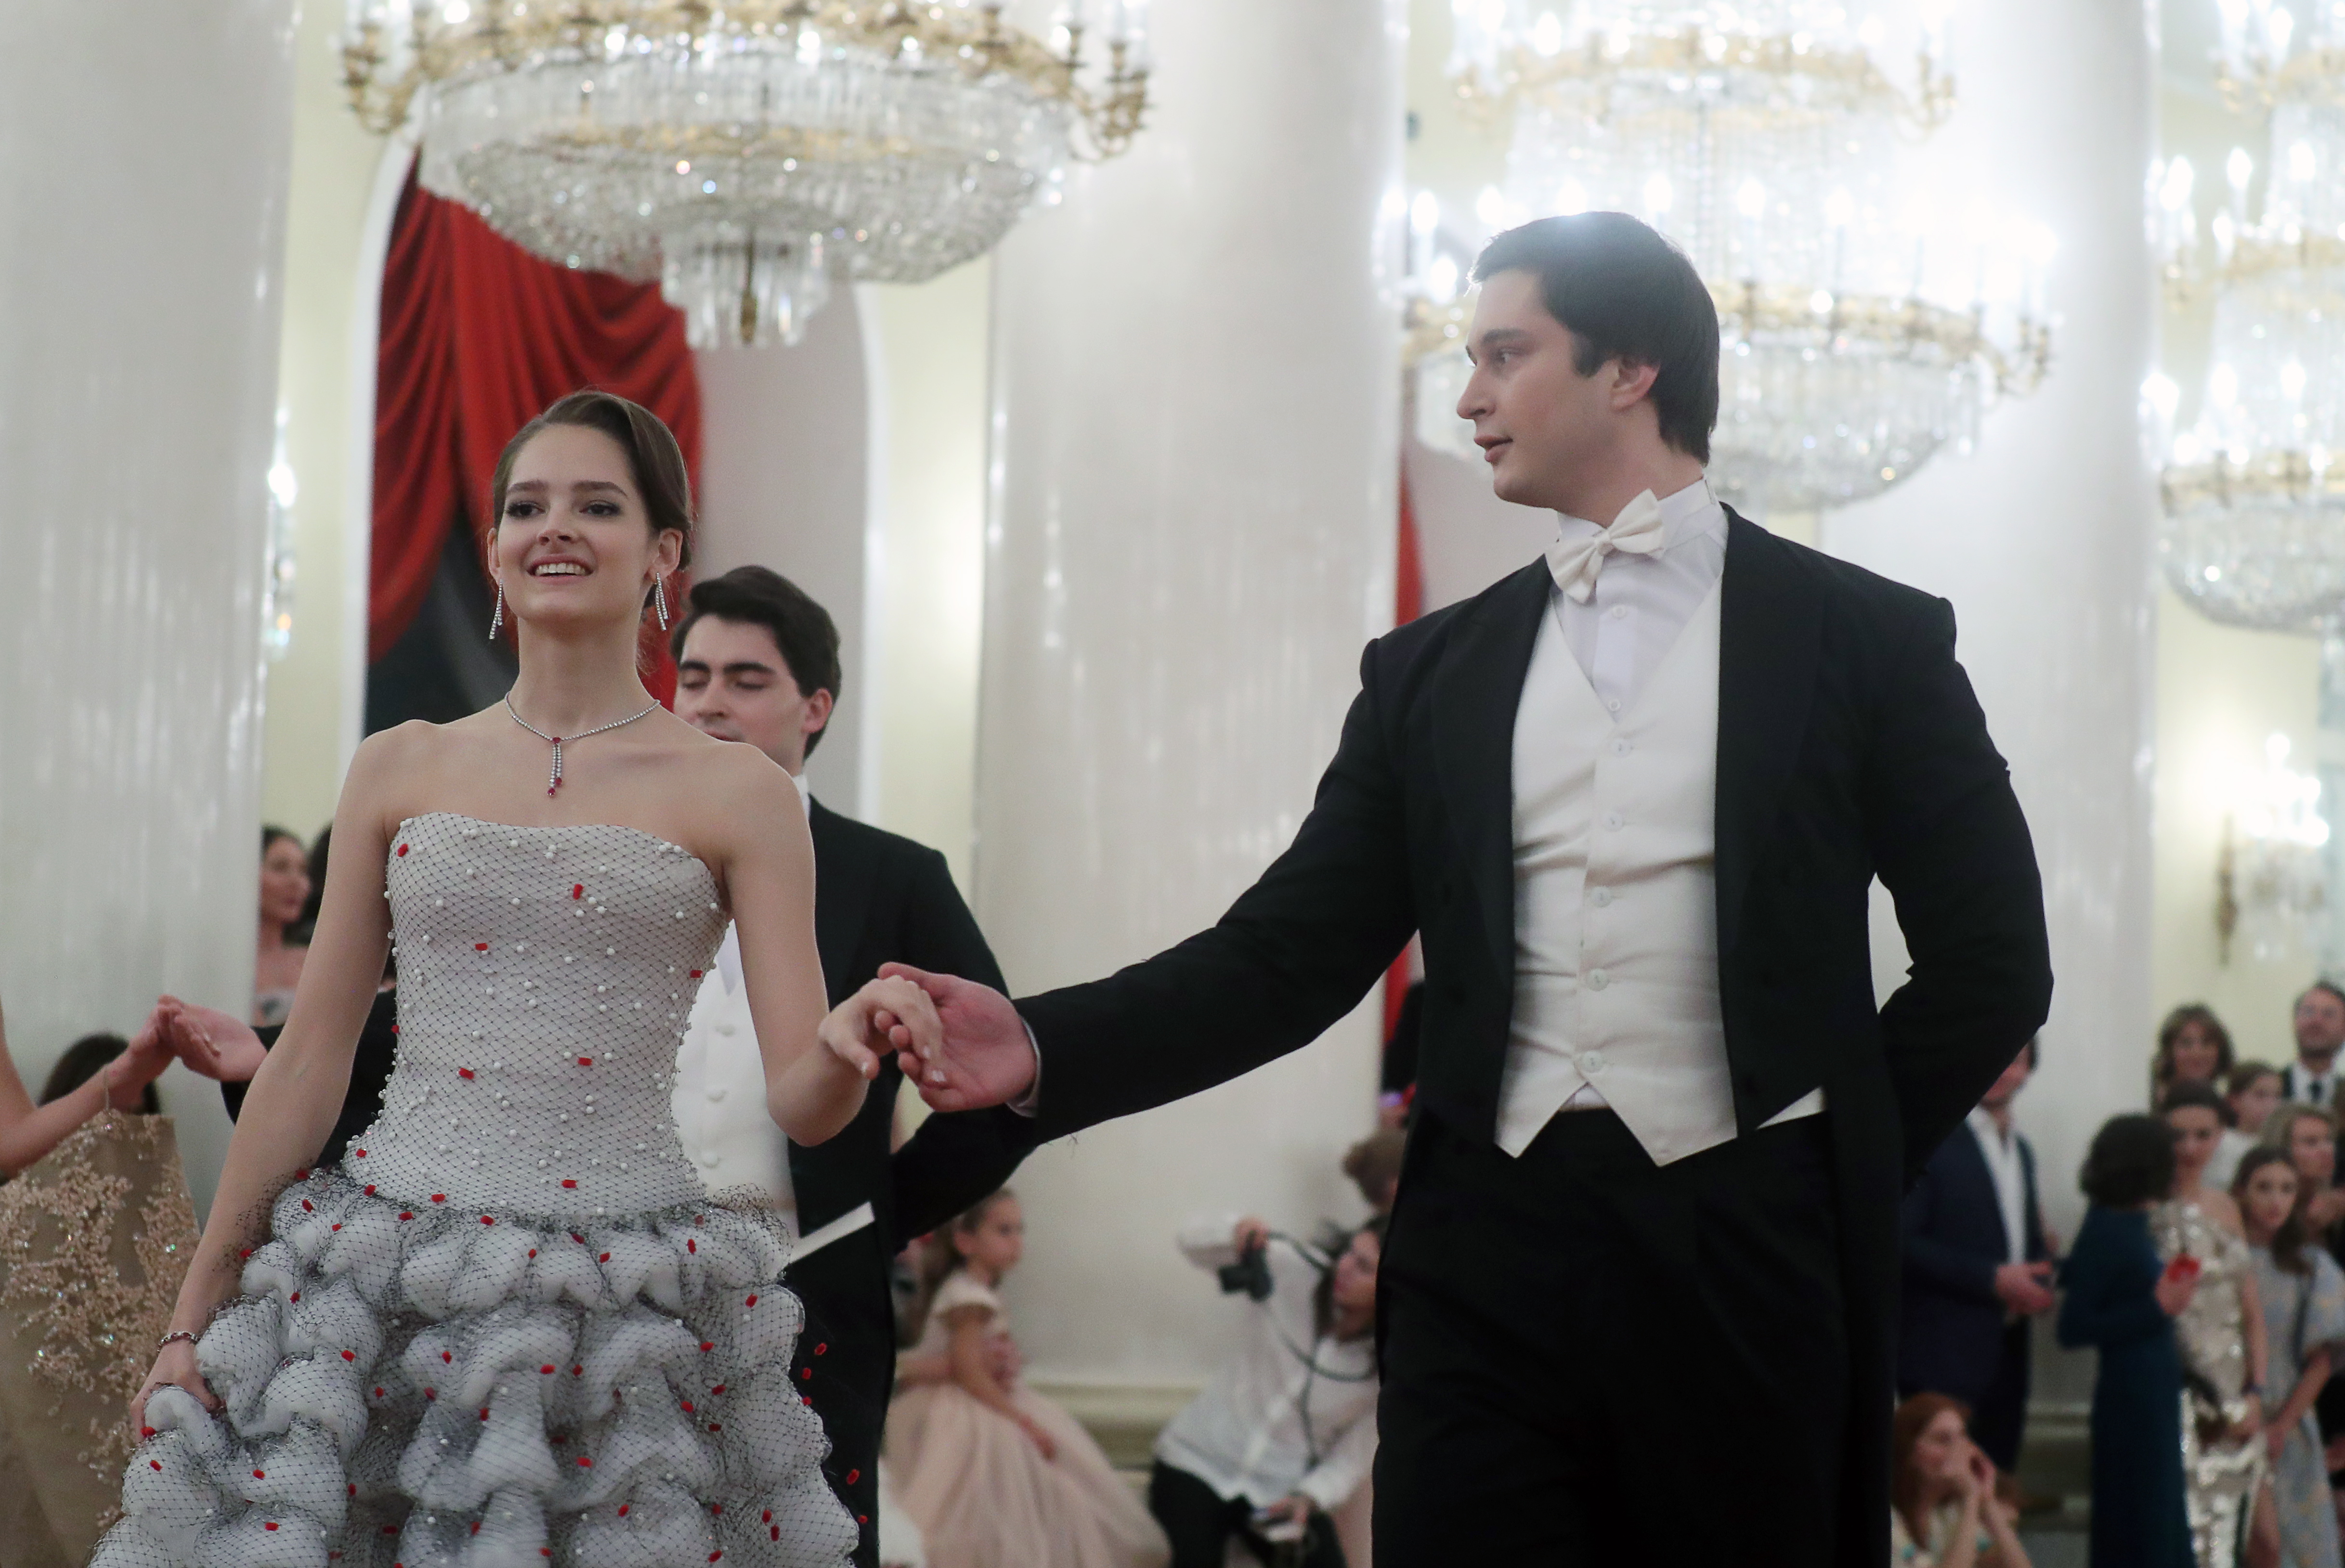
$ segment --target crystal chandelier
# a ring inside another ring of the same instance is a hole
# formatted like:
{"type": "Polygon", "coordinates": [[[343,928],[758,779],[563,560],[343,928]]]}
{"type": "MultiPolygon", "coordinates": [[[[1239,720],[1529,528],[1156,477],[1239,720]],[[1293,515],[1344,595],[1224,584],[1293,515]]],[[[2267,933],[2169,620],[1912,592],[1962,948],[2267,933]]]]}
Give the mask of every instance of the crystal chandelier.
{"type": "MultiPolygon", "coordinates": [[[[2170,586],[2210,618],[2224,623],[2277,630],[2345,632],[2345,475],[2335,460],[2345,441],[2345,19],[2331,5],[2313,8],[2306,24],[2265,0],[2223,0],[2218,81],[2234,105],[2269,113],[2269,161],[2260,219],[2247,218],[2255,160],[2242,148],[2228,159],[2228,206],[2212,220],[2215,298],[2211,363],[2195,427],[2172,430],[2179,391],[2161,376],[2143,389],[2154,441],[2163,455],[2160,556],[2170,586]]],[[[2196,228],[2188,217],[2193,177],[2179,157],[2155,178],[2152,230],[2164,240],[2169,288],[2184,294],[2201,284],[2196,228]]]]}
{"type": "Polygon", "coordinates": [[[920,282],[990,249],[1032,202],[1055,203],[1071,156],[1112,157],[1126,148],[1146,109],[1145,0],[1106,0],[1104,60],[1087,60],[1083,12],[1068,5],[1047,42],[1004,22],[1000,0],[744,0],[724,6],[695,0],[350,0],[345,78],[360,118],[379,132],[415,120],[421,136],[419,177],[427,188],[474,208],[502,235],[553,262],[660,284],[685,315],[692,344],[797,342],[834,281],[920,282]]]}
{"type": "MultiPolygon", "coordinates": [[[[1910,474],[1944,445],[1968,450],[1983,409],[1998,396],[2031,390],[2046,370],[2050,345],[2039,296],[2049,237],[2031,227],[1983,245],[1977,214],[1966,215],[1959,237],[1935,232],[1904,150],[1950,113],[1954,96],[1934,22],[1914,33],[1911,84],[1900,86],[1876,62],[1892,39],[1882,17],[1858,18],[1830,0],[1756,0],[1745,5],[1582,0],[1562,13],[1544,0],[1454,0],[1457,42],[1448,74],[1470,109],[1510,133],[1505,185],[1484,193],[1476,213],[1493,230],[1550,214],[1613,209],[1640,216],[1681,245],[1710,288],[1721,319],[1721,402],[1711,473],[1720,492],[1759,510],[1812,511],[1872,496],[1910,474]]],[[[1429,360],[1421,374],[1420,410],[1434,412],[1434,385],[1460,369],[1429,360]]]]}

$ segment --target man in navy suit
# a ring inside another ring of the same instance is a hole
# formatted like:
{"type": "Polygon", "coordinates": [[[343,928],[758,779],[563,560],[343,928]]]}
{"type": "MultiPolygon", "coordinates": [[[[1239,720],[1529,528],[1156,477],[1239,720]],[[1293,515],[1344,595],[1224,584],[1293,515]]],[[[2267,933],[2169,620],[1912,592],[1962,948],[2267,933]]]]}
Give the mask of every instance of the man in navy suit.
{"type": "Polygon", "coordinates": [[[2021,1443],[2029,1381],[2029,1319],[2052,1308],[2050,1249],[2041,1220],[2033,1149],[2012,1126],[2011,1104],[2035,1067],[2038,1046],[2032,1038],[1960,1128],[1938,1148],[1904,1201],[1902,1219],[1903,1293],[1897,1374],[1901,1398],[1923,1391],[1948,1394],[1971,1405],[1973,1438],[2001,1470],[2014,1470],[2021,1443]]]}

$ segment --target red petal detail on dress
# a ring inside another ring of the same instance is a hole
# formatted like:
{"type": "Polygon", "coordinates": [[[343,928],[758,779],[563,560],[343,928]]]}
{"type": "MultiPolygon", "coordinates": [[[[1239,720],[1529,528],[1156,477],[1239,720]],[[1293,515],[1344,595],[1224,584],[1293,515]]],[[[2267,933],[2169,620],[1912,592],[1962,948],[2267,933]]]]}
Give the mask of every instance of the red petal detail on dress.
{"type": "Polygon", "coordinates": [[[590,1067],[594,1064],[591,1057],[582,1056],[576,1058],[577,1064],[582,1067],[590,1067]]]}
{"type": "Polygon", "coordinates": [[[411,1220],[413,1215],[411,1211],[402,1211],[399,1214],[398,1219],[402,1221],[411,1220]]]}
{"type": "Polygon", "coordinates": [[[696,1240],[691,1239],[687,1239],[687,1252],[696,1254],[696,1240]]]}
{"type": "Polygon", "coordinates": [[[443,1364],[452,1364],[452,1353],[447,1351],[442,1351],[442,1357],[443,1364]]]}
{"type": "MultiPolygon", "coordinates": [[[[576,1189],[577,1183],[574,1179],[563,1179],[560,1184],[565,1189],[576,1189]]],[[[573,1233],[573,1240],[583,1241],[583,1238],[573,1233]]]]}
{"type": "Polygon", "coordinates": [[[589,1456],[581,1455],[577,1457],[576,1462],[577,1465],[582,1468],[592,1468],[592,1462],[589,1456]]]}
{"type": "Polygon", "coordinates": [[[158,1472],[163,1468],[158,1461],[150,1460],[150,1469],[158,1472]]]}
{"type": "Polygon", "coordinates": [[[812,1374],[811,1367],[801,1368],[801,1381],[810,1381],[812,1374]]]}
{"type": "Polygon", "coordinates": [[[255,1479],[265,1479],[265,1471],[256,1468],[251,1473],[255,1479]]]}
{"type": "Polygon", "coordinates": [[[330,1230],[333,1232],[338,1232],[342,1227],[341,1222],[335,1222],[330,1227],[330,1230]]]}
{"type": "Polygon", "coordinates": [[[745,1305],[749,1308],[753,1308],[756,1305],[758,1299],[757,1294],[752,1293],[746,1298],[745,1305]]]}
{"type": "Polygon", "coordinates": [[[431,1199],[433,1203],[442,1203],[445,1201],[445,1193],[433,1193],[431,1199]]]}
{"type": "Polygon", "coordinates": [[[725,1393],[726,1385],[721,1383],[712,1387],[711,1391],[712,1396],[720,1396],[725,1393]]]}
{"type": "Polygon", "coordinates": [[[304,1199],[301,1205],[304,1212],[314,1212],[314,1203],[310,1200],[304,1199]]]}
{"type": "Polygon", "coordinates": [[[484,942],[475,943],[475,950],[481,952],[486,952],[490,946],[484,942]]]}
{"type": "Polygon", "coordinates": [[[699,1349],[704,1353],[711,1351],[716,1348],[714,1341],[704,1341],[700,1343],[699,1349]]]}
{"type": "Polygon", "coordinates": [[[474,1070],[468,1067],[459,1067],[458,1072],[459,1079],[472,1080],[475,1076],[474,1070]]]}
{"type": "Polygon", "coordinates": [[[680,1401],[680,1408],[686,1413],[696,1413],[695,1404],[687,1400],[680,1401]]]}
{"type": "Polygon", "coordinates": [[[427,1401],[436,1401],[436,1389],[427,1387],[423,1391],[427,1401]]]}
{"type": "Polygon", "coordinates": [[[355,1351],[345,1350],[340,1352],[343,1361],[355,1362],[355,1351]]]}
{"type": "Polygon", "coordinates": [[[712,1516],[721,1516],[723,1512],[723,1507],[722,1503],[711,1504],[712,1516]]]}
{"type": "Polygon", "coordinates": [[[369,1184],[363,1189],[364,1194],[368,1196],[374,1196],[377,1188],[372,1184],[369,1184]]]}
{"type": "Polygon", "coordinates": [[[299,1168],[294,1175],[294,1179],[298,1181],[305,1181],[310,1179],[311,1172],[307,1168],[299,1168]]]}
{"type": "Polygon", "coordinates": [[[264,1522],[264,1530],[273,1532],[279,1528],[278,1522],[269,1521],[264,1522]]]}
{"type": "Polygon", "coordinates": [[[150,1439],[157,1435],[157,1430],[151,1426],[141,1426],[141,1439],[150,1439]]]}
{"type": "Polygon", "coordinates": [[[538,1249],[533,1248],[528,1249],[527,1257],[533,1259],[538,1254],[538,1249]]]}
{"type": "Polygon", "coordinates": [[[385,1396],[385,1390],[380,1386],[376,1386],[373,1391],[373,1396],[379,1399],[385,1396]]]}
{"type": "Polygon", "coordinates": [[[777,1525],[771,1527],[770,1535],[770,1540],[778,1542],[780,1533],[777,1525]]]}
{"type": "Polygon", "coordinates": [[[859,1468],[851,1470],[847,1473],[846,1480],[847,1483],[851,1485],[856,1483],[859,1478],[859,1468]]]}
{"type": "Polygon", "coordinates": [[[550,1375],[555,1372],[556,1367],[552,1364],[543,1364],[540,1369],[541,1374],[550,1375]]]}
{"type": "Polygon", "coordinates": [[[696,979],[704,976],[705,971],[701,969],[695,968],[688,972],[691,978],[696,979]]]}
{"type": "Polygon", "coordinates": [[[298,1303],[300,1299],[301,1293],[298,1290],[291,1293],[289,1299],[289,1303],[298,1303]]]}
{"type": "Polygon", "coordinates": [[[368,1158],[368,1151],[362,1148],[355,1150],[355,1154],[357,1158],[368,1158]]]}
{"type": "Polygon", "coordinates": [[[815,1355],[821,1355],[827,1353],[827,1342],[818,1343],[814,1351],[815,1355]]]}
{"type": "Polygon", "coordinates": [[[481,1223],[485,1226],[493,1226],[494,1220],[492,1217],[484,1215],[481,1217],[481,1223]]]}
{"type": "Polygon", "coordinates": [[[583,1364],[574,1365],[571,1370],[574,1376],[583,1376],[583,1364]]]}
{"type": "Polygon", "coordinates": [[[606,1251],[598,1255],[598,1262],[606,1263],[611,1260],[611,1254],[606,1251]]]}
{"type": "Polygon", "coordinates": [[[409,854],[409,845],[402,843],[397,846],[396,855],[402,858],[409,854]]]}
{"type": "Polygon", "coordinates": [[[571,896],[575,900],[583,897],[583,885],[574,884],[572,890],[571,896]]]}

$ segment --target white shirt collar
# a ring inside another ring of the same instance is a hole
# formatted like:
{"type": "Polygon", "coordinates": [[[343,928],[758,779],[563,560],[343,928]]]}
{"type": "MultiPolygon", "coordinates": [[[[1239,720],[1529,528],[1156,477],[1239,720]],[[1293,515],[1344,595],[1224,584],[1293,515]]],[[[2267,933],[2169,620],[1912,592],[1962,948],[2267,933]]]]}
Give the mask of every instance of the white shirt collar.
{"type": "MultiPolygon", "coordinates": [[[[1722,543],[1728,528],[1724,510],[1715,498],[1705,476],[1657,501],[1663,518],[1664,536],[1662,552],[1695,537],[1716,536],[1722,543]]],[[[1593,534],[1609,526],[1568,513],[1558,512],[1559,536],[1568,539],[1593,534]]]]}
{"type": "Polygon", "coordinates": [[[813,800],[810,790],[801,774],[787,774],[797,789],[803,813],[810,819],[813,800]]]}

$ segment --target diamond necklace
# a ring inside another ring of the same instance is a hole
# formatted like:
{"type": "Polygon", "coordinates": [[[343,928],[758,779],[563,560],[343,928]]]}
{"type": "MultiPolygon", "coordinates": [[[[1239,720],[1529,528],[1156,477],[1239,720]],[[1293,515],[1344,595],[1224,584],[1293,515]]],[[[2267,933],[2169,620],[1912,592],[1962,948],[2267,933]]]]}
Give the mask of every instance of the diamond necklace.
{"type": "Polygon", "coordinates": [[[645,709],[625,717],[569,737],[547,734],[522,718],[513,705],[509,692],[502,700],[509,714],[519,725],[539,738],[552,743],[553,750],[549,784],[546,792],[549,796],[554,795],[563,776],[563,748],[566,741],[570,743],[630,724],[657,709],[661,704],[655,701],[645,709]]]}

